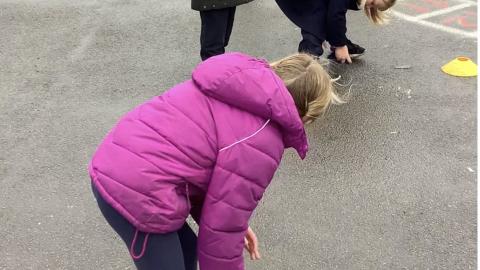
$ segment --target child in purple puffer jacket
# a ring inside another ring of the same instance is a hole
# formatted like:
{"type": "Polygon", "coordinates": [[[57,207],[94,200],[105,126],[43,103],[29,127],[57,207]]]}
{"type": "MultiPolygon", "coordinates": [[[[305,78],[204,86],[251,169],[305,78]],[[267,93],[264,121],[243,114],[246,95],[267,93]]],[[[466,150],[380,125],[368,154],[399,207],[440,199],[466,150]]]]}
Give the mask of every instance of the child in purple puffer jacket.
{"type": "Polygon", "coordinates": [[[213,57],[202,63],[195,69],[190,80],[184,82],[128,112],[107,135],[94,154],[89,167],[93,190],[102,214],[128,247],[137,269],[184,270],[196,269],[197,257],[202,270],[244,270],[242,251],[245,246],[253,259],[259,259],[258,244],[255,235],[248,225],[249,219],[278,168],[285,148],[294,148],[302,159],[306,156],[308,146],[304,126],[321,116],[330,104],[341,102],[333,90],[331,78],[318,62],[307,54],[297,54],[270,64],[263,60],[238,53],[231,53],[213,57]],[[199,225],[198,239],[186,223],[186,219],[190,214],[199,225]]]}

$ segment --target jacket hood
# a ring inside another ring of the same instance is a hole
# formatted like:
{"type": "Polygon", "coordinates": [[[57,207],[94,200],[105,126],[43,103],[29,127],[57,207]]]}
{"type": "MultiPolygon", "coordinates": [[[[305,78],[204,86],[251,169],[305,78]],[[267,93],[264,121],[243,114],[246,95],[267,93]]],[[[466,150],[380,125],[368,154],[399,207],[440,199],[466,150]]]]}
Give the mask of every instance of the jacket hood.
{"type": "Polygon", "coordinates": [[[199,89],[206,95],[229,105],[251,113],[266,119],[270,119],[279,125],[282,131],[285,147],[293,147],[298,153],[301,158],[304,159],[308,150],[308,144],[303,123],[299,115],[295,105],[293,99],[282,81],[270,67],[267,61],[239,53],[229,53],[213,57],[199,64],[193,72],[192,79],[199,89]]]}

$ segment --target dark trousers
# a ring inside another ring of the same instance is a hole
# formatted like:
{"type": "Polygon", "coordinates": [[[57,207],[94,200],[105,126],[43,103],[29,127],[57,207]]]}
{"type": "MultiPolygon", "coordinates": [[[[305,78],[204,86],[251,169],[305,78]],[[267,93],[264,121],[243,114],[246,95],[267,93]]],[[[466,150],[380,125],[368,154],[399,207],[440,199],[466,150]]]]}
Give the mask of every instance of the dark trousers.
{"type": "Polygon", "coordinates": [[[201,49],[200,53],[202,60],[206,60],[209,57],[225,53],[225,47],[228,45],[233,26],[234,18],[236,7],[229,7],[231,8],[218,9],[214,10],[200,11],[201,23],[201,34],[200,39],[201,49]]]}
{"type": "Polygon", "coordinates": [[[301,52],[310,54],[316,56],[321,56],[323,53],[323,46],[322,48],[323,41],[312,34],[302,29],[301,32],[302,35],[302,39],[299,45],[298,51],[301,52]]]}
{"type": "Polygon", "coordinates": [[[147,234],[139,231],[122,216],[104,200],[92,184],[93,193],[97,200],[98,205],[104,217],[110,225],[126,244],[134,258],[134,264],[138,270],[197,270],[197,257],[196,253],[197,239],[196,235],[186,223],[179,231],[165,234],[147,234]]]}

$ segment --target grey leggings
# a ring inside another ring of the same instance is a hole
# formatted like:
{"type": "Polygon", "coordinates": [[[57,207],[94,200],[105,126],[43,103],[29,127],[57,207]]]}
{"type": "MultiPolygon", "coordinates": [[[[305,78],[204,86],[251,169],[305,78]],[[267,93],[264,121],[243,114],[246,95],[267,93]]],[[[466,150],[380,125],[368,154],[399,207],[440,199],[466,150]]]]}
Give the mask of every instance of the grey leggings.
{"type": "Polygon", "coordinates": [[[156,234],[140,232],[104,200],[92,184],[92,189],[97,201],[99,207],[103,215],[109,224],[125,243],[129,249],[135,265],[138,270],[196,270],[197,266],[196,243],[198,239],[187,223],[178,231],[166,234],[156,234]]]}

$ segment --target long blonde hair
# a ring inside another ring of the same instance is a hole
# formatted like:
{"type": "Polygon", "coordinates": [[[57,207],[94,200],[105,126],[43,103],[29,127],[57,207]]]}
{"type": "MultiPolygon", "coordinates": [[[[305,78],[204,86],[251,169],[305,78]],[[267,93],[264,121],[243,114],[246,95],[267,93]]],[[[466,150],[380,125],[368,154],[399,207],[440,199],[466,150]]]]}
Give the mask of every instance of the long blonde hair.
{"type": "Polygon", "coordinates": [[[270,64],[275,73],[282,79],[288,90],[293,98],[299,114],[305,124],[312,122],[324,114],[328,108],[330,104],[338,104],[343,103],[342,99],[334,92],[333,81],[329,75],[315,58],[308,54],[300,53],[292,55],[270,64]]]}
{"type": "MultiPolygon", "coordinates": [[[[366,15],[374,24],[379,24],[377,25],[383,24],[388,21],[388,17],[386,16],[385,11],[386,11],[395,5],[396,1],[397,0],[384,0],[382,1],[386,4],[384,9],[373,8],[375,7],[370,8],[364,7],[364,11],[366,15]]],[[[359,3],[363,3],[367,0],[359,0],[359,3]]]]}

